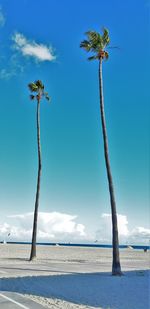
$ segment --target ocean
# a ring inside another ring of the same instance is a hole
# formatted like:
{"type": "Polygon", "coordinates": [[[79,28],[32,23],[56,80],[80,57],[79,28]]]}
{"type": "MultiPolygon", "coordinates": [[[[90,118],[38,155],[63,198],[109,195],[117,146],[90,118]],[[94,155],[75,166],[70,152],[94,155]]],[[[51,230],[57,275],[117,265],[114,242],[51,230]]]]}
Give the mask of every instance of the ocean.
{"type": "MultiPolygon", "coordinates": [[[[71,242],[66,243],[52,242],[54,243],[49,242],[41,243],[42,242],[37,242],[37,245],[55,246],[65,246],[82,247],[87,247],[108,248],[112,248],[112,245],[108,244],[101,244],[93,243],[95,244],[85,243],[69,243],[71,242]]],[[[134,249],[150,250],[150,246],[146,245],[132,245],[127,244],[129,245],[120,245],[119,248],[124,249],[130,247],[134,249]]],[[[7,244],[31,244],[31,242],[17,242],[7,241],[7,244]]],[[[4,243],[2,242],[0,242],[0,243],[4,243]]]]}

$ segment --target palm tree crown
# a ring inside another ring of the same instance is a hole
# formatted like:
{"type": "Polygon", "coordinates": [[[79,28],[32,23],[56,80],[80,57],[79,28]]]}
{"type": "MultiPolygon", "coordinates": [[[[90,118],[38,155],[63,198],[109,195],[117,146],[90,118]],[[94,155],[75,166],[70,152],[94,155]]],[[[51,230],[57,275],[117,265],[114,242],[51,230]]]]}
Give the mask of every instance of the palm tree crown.
{"type": "Polygon", "coordinates": [[[103,33],[102,35],[95,31],[89,31],[84,34],[87,36],[87,40],[83,40],[80,45],[80,47],[84,49],[88,52],[92,52],[95,54],[92,56],[88,57],[88,60],[94,60],[99,59],[97,60],[104,59],[108,59],[109,55],[107,51],[105,51],[105,49],[109,44],[110,40],[109,35],[109,31],[105,28],[103,28],[103,33]]]}
{"type": "Polygon", "coordinates": [[[35,95],[31,94],[30,97],[31,100],[34,100],[36,98],[38,100],[39,100],[43,97],[45,97],[49,102],[50,98],[51,97],[49,97],[47,92],[44,92],[44,86],[42,82],[43,81],[38,80],[37,81],[29,83],[28,85],[29,89],[32,93],[38,93],[35,95]]]}

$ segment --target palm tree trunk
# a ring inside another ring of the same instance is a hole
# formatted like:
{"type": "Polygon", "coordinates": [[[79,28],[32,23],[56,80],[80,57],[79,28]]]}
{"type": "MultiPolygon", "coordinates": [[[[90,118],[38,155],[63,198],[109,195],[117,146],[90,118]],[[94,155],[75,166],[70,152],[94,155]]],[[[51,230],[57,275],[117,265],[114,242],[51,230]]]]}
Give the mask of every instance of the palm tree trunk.
{"type": "Polygon", "coordinates": [[[36,247],[37,229],[38,211],[39,203],[40,185],[41,175],[41,171],[42,167],[41,162],[41,152],[40,135],[40,99],[38,99],[37,102],[37,116],[36,114],[37,122],[37,135],[38,153],[38,172],[37,183],[36,198],[35,202],[34,219],[33,224],[32,241],[31,252],[30,257],[30,261],[36,258],[36,247]]]}
{"type": "Polygon", "coordinates": [[[109,159],[108,144],[107,134],[105,118],[104,103],[103,89],[102,70],[102,58],[100,58],[99,65],[99,81],[100,101],[100,107],[102,126],[103,137],[104,147],[104,152],[106,168],[109,188],[110,198],[111,207],[112,221],[112,238],[113,252],[112,273],[114,275],[122,275],[121,268],[119,254],[119,246],[118,231],[117,218],[116,205],[114,192],[113,181],[111,171],[110,163],[109,159]]]}

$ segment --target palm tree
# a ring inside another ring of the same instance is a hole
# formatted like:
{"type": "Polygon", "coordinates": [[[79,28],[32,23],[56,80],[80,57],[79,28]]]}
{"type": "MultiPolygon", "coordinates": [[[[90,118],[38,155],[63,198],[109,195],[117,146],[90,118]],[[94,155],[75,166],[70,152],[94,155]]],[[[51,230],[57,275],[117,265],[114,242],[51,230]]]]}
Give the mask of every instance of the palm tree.
{"type": "Polygon", "coordinates": [[[34,215],[33,226],[32,239],[32,243],[30,257],[30,261],[36,258],[36,248],[37,228],[37,222],[38,216],[39,200],[40,188],[41,174],[42,166],[41,155],[41,151],[40,132],[40,103],[42,98],[44,97],[48,100],[50,99],[47,92],[44,92],[44,87],[43,83],[39,80],[36,81],[28,84],[29,89],[31,92],[30,99],[32,100],[36,99],[37,101],[37,112],[36,116],[37,128],[37,135],[38,155],[38,169],[37,186],[36,193],[35,206],[34,215]],[[35,95],[32,94],[35,93],[35,95]]]}
{"type": "Polygon", "coordinates": [[[99,82],[100,104],[100,110],[101,116],[102,128],[104,147],[105,165],[106,164],[107,175],[109,188],[111,208],[112,220],[112,239],[113,251],[112,274],[115,275],[122,275],[119,254],[119,247],[118,230],[117,219],[116,204],[115,199],[113,182],[110,164],[108,148],[108,143],[106,126],[104,106],[103,86],[102,71],[102,63],[104,59],[108,60],[108,53],[105,49],[109,44],[110,41],[109,34],[108,30],[104,28],[103,30],[103,34],[102,35],[97,32],[93,31],[90,31],[86,32],[87,40],[82,41],[80,45],[80,47],[84,49],[88,52],[92,52],[94,54],[87,59],[91,61],[94,60],[98,60],[99,64],[99,82]]]}

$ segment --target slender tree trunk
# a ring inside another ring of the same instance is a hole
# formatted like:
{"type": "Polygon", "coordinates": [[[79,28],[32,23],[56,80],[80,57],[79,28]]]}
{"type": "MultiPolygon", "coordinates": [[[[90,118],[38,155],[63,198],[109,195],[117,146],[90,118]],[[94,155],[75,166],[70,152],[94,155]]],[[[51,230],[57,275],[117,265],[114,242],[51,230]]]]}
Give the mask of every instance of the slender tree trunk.
{"type": "Polygon", "coordinates": [[[117,218],[116,205],[114,192],[113,181],[111,171],[110,163],[109,159],[108,144],[107,134],[105,118],[104,103],[103,89],[102,70],[102,58],[100,58],[99,65],[99,81],[100,101],[100,110],[101,114],[102,130],[103,134],[104,150],[105,161],[107,173],[110,197],[111,208],[112,220],[112,238],[113,252],[112,273],[114,275],[122,275],[121,268],[119,254],[119,246],[118,231],[117,218]]]}
{"type": "Polygon", "coordinates": [[[40,135],[40,99],[38,99],[37,102],[37,113],[36,117],[37,123],[37,135],[38,153],[38,172],[37,183],[36,198],[35,202],[34,219],[33,224],[32,241],[31,252],[30,257],[30,261],[36,258],[36,247],[37,229],[38,212],[39,202],[40,187],[41,175],[41,171],[42,167],[41,162],[41,152],[40,135]]]}

